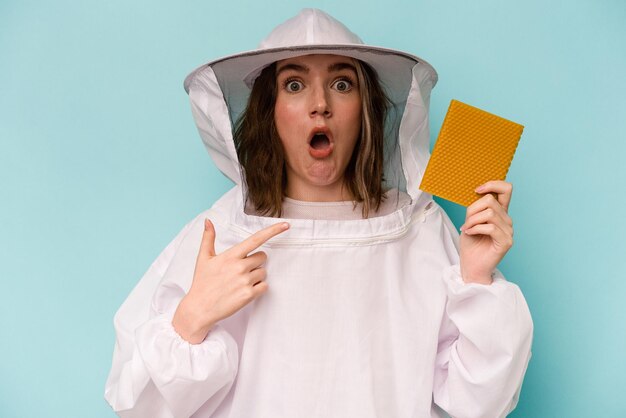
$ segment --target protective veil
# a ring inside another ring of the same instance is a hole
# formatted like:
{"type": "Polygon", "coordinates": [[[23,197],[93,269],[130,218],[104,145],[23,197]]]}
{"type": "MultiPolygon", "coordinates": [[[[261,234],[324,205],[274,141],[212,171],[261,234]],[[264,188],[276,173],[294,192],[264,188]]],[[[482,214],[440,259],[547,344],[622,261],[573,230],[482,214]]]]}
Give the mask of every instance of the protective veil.
{"type": "Polygon", "coordinates": [[[437,75],[425,61],[401,52],[366,46],[340,23],[319,10],[306,10],[274,30],[258,50],[218,60],[196,69],[185,81],[196,123],[213,161],[236,185],[210,208],[189,223],[157,258],[114,317],[117,337],[112,366],[104,394],[107,400],[121,417],[212,417],[217,418],[292,417],[393,418],[436,417],[503,417],[515,407],[530,355],[532,320],[519,287],[505,280],[497,270],[492,285],[464,284],[459,272],[458,235],[452,223],[431,196],[417,189],[429,157],[428,103],[437,75]],[[190,345],[175,332],[170,322],[178,304],[190,287],[206,217],[215,224],[217,254],[279,219],[245,214],[246,186],[234,146],[232,125],[244,107],[249,87],[263,67],[279,59],[313,53],[331,53],[359,58],[376,69],[393,104],[388,122],[385,167],[386,184],[411,197],[390,214],[352,221],[290,219],[291,229],[265,243],[268,292],[233,315],[219,322],[200,345],[190,345]]]}

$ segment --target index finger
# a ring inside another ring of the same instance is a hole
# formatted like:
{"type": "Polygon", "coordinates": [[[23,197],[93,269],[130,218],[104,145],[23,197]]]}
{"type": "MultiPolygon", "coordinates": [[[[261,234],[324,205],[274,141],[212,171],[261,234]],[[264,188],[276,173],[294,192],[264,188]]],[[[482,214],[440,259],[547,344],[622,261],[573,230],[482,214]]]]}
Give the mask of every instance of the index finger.
{"type": "Polygon", "coordinates": [[[497,180],[489,181],[478,187],[477,187],[475,191],[480,194],[485,194],[491,192],[496,194],[496,198],[505,211],[508,211],[508,209],[512,195],[512,191],[513,187],[511,183],[505,181],[497,180]]]}
{"type": "Polygon", "coordinates": [[[289,224],[286,222],[282,222],[270,226],[258,231],[240,243],[232,247],[229,250],[225,251],[239,258],[243,258],[273,237],[285,231],[289,228],[289,224]]]}

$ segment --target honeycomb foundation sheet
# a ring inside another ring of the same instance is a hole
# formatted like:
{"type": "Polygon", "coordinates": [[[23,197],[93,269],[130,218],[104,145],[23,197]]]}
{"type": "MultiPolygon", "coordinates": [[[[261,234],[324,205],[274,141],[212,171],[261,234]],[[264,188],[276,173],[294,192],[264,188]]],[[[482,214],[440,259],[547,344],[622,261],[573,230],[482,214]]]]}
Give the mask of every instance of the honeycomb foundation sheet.
{"type": "Polygon", "coordinates": [[[483,195],[475,193],[475,188],[490,180],[505,180],[512,160],[524,127],[516,123],[456,100],[452,100],[444,121],[420,186],[421,190],[467,207],[483,195]]]}

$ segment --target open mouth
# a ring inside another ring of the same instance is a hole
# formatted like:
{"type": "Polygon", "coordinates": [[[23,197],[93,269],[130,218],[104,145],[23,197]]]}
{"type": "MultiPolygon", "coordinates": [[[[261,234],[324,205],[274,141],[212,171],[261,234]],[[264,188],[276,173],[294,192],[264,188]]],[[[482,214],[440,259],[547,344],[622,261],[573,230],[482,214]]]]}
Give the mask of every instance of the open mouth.
{"type": "Polygon", "coordinates": [[[320,150],[330,147],[330,141],[327,136],[323,133],[319,133],[315,135],[314,135],[310,143],[310,145],[313,149],[320,150]]]}
{"type": "Polygon", "coordinates": [[[313,134],[309,143],[309,154],[314,158],[318,159],[322,159],[328,157],[332,152],[334,147],[330,137],[324,132],[317,132],[313,134]]]}

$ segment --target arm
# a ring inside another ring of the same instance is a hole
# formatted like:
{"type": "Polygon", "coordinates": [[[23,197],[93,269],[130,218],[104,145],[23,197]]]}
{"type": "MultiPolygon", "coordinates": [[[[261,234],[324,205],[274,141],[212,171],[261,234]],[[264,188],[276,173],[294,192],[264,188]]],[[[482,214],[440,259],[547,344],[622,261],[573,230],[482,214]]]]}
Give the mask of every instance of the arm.
{"type": "Polygon", "coordinates": [[[218,255],[215,251],[215,228],[208,218],[203,221],[197,217],[195,228],[182,231],[151,267],[116,315],[115,322],[118,338],[111,372],[104,395],[121,417],[188,417],[202,407],[203,413],[212,414],[224,399],[235,380],[238,364],[238,347],[233,338],[217,324],[260,296],[267,290],[264,265],[267,255],[261,251],[250,254],[274,236],[288,229],[288,224],[281,222],[259,231],[218,255]],[[192,279],[190,289],[186,293],[188,279],[192,279]]]}
{"type": "Polygon", "coordinates": [[[447,267],[443,278],[447,287],[448,299],[439,335],[439,344],[435,370],[434,401],[453,417],[483,417],[487,418],[504,417],[515,408],[530,355],[533,325],[528,308],[521,292],[517,286],[504,280],[501,274],[496,272],[492,285],[466,284],[461,277],[458,264],[447,267]]]}
{"type": "Polygon", "coordinates": [[[517,286],[506,281],[495,268],[512,245],[512,222],[507,213],[513,187],[504,181],[487,182],[479,192],[492,192],[497,194],[497,199],[492,195],[484,196],[468,208],[461,241],[452,224],[444,213],[444,224],[448,232],[444,234],[450,266],[445,269],[443,277],[447,291],[447,302],[441,325],[435,375],[434,401],[454,417],[503,417],[515,407],[530,355],[532,336],[532,321],[527,305],[521,292],[517,286]]]}
{"type": "Polygon", "coordinates": [[[151,310],[152,299],[158,289],[159,299],[164,305],[176,307],[184,295],[184,291],[178,287],[162,288],[160,282],[182,242],[192,230],[193,221],[168,246],[152,265],[115,315],[116,342],[111,370],[105,386],[105,398],[120,417],[188,417],[203,405],[206,410],[213,412],[227,394],[237,373],[238,355],[236,342],[226,331],[217,326],[211,330],[204,341],[196,345],[188,343],[175,332],[171,324],[173,312],[161,311],[158,306],[151,310]]]}

